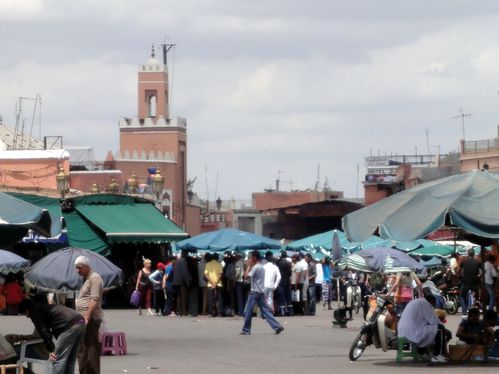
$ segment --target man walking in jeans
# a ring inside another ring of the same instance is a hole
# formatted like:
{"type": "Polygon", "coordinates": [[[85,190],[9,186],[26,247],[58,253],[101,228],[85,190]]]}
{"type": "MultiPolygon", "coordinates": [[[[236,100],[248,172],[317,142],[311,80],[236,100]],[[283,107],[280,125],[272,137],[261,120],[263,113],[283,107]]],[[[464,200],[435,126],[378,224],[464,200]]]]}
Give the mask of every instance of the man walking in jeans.
{"type": "Polygon", "coordinates": [[[261,263],[260,264],[261,257],[259,252],[255,250],[250,253],[245,274],[245,278],[250,277],[251,279],[251,288],[245,308],[244,313],[244,324],[240,335],[251,335],[252,314],[255,304],[257,304],[261,310],[262,316],[269,324],[276,334],[280,333],[285,329],[274,317],[270,308],[265,300],[264,287],[265,271],[261,263]]]}

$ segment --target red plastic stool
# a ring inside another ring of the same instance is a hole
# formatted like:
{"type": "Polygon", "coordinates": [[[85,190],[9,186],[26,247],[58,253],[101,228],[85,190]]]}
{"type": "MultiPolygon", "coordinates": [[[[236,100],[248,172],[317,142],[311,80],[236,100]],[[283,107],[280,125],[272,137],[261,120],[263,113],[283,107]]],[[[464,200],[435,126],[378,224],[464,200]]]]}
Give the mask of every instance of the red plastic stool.
{"type": "Polygon", "coordinates": [[[99,342],[101,347],[100,352],[101,355],[111,354],[120,355],[126,355],[127,351],[125,333],[123,332],[104,332],[99,335],[99,342]]]}

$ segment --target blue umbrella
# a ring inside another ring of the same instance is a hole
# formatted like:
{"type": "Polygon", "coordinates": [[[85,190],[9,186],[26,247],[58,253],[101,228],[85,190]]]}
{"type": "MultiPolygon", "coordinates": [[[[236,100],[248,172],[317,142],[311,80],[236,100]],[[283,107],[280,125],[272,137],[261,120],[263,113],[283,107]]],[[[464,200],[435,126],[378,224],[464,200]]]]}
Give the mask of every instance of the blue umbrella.
{"type": "Polygon", "coordinates": [[[74,263],[77,257],[83,255],[89,258],[91,268],[103,278],[104,289],[122,285],[122,270],[115,265],[103,256],[89,250],[68,247],[51,253],[38,261],[31,267],[25,275],[25,279],[30,285],[41,289],[53,291],[67,291],[80,289],[84,279],[77,274],[74,263]]]}
{"type": "Polygon", "coordinates": [[[337,230],[334,230],[332,240],[332,261],[335,263],[341,259],[342,257],[342,248],[340,242],[340,241],[337,230]]]}
{"type": "Polygon", "coordinates": [[[362,250],[343,258],[339,263],[341,268],[352,268],[350,269],[366,272],[372,272],[391,273],[413,271],[425,273],[426,269],[423,265],[408,255],[398,250],[390,248],[374,248],[372,249],[362,250]]]}
{"type": "Polygon", "coordinates": [[[12,252],[4,250],[0,250],[0,273],[7,274],[10,272],[16,272],[20,270],[29,266],[29,261],[17,255],[12,252]]]}
{"type": "Polygon", "coordinates": [[[181,250],[202,251],[220,252],[238,250],[267,249],[281,249],[281,244],[279,241],[251,233],[230,228],[204,233],[194,237],[176,243],[176,247],[181,250]]]}

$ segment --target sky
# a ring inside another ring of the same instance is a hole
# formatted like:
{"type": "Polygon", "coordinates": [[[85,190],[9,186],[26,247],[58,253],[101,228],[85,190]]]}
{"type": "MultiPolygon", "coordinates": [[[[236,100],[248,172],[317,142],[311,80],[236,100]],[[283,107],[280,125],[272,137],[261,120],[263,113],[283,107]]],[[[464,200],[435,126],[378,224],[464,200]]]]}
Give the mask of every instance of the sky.
{"type": "Polygon", "coordinates": [[[107,152],[119,150],[119,117],[137,117],[137,67],[149,59],[152,44],[171,43],[176,45],[168,57],[171,88],[171,113],[188,119],[188,177],[195,180],[194,191],[203,198],[250,199],[252,193],[275,187],[275,180],[280,179],[281,190],[303,190],[326,184],[352,198],[363,196],[364,158],[369,155],[446,153],[458,150],[463,133],[463,122],[460,113],[469,113],[464,122],[466,140],[496,138],[499,115],[499,3],[492,0],[403,1],[397,0],[308,0],[148,0],[134,1],[112,0],[0,0],[0,113],[4,124],[14,127],[16,101],[21,97],[42,96],[41,136],[63,136],[64,144],[93,146],[98,159],[103,160],[107,152]]]}

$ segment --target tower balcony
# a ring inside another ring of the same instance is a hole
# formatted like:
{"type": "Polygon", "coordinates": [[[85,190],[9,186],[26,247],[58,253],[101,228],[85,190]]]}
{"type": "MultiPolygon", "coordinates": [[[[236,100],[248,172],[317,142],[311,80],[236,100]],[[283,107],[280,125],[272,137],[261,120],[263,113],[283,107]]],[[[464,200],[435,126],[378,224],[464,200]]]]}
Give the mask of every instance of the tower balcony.
{"type": "Polygon", "coordinates": [[[124,129],[157,128],[161,128],[161,130],[172,129],[186,129],[187,125],[186,119],[182,117],[169,118],[165,118],[162,116],[156,117],[158,118],[152,117],[142,118],[134,117],[136,118],[122,117],[119,120],[119,125],[120,129],[124,129]]]}

